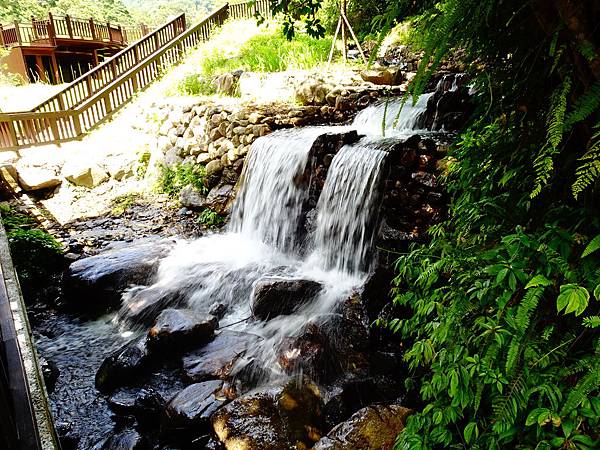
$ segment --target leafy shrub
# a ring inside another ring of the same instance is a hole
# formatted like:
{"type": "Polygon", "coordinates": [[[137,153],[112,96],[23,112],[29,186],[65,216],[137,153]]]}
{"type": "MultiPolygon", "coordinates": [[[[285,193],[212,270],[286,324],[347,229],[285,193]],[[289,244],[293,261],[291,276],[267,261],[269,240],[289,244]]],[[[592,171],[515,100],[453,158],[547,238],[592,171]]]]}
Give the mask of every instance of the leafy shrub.
{"type": "Polygon", "coordinates": [[[120,216],[136,204],[139,195],[135,193],[130,193],[119,196],[113,199],[111,203],[112,206],[111,213],[116,216],[120,216]]]}
{"type": "Polygon", "coordinates": [[[197,219],[197,222],[204,226],[208,228],[217,228],[225,222],[225,218],[216,212],[209,208],[202,210],[197,219]]]}
{"type": "Polygon", "coordinates": [[[187,185],[191,185],[199,191],[204,194],[208,193],[208,187],[206,179],[206,174],[203,166],[190,164],[180,164],[173,169],[165,165],[160,167],[160,173],[157,182],[157,190],[172,197],[177,196],[182,189],[187,185]]]}
{"type": "Polygon", "coordinates": [[[13,262],[19,277],[24,285],[24,289],[47,282],[50,275],[56,271],[62,250],[62,246],[53,236],[46,232],[36,228],[36,222],[26,215],[17,212],[9,206],[1,205],[0,211],[5,228],[13,262]]]}

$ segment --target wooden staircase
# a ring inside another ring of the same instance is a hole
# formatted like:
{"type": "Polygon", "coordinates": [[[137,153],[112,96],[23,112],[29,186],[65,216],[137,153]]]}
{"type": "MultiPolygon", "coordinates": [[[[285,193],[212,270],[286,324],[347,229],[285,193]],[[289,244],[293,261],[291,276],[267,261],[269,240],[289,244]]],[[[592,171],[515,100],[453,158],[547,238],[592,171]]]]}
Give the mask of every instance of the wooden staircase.
{"type": "Polygon", "coordinates": [[[257,11],[266,17],[270,16],[269,0],[259,0],[254,2],[226,4],[187,30],[185,16],[181,15],[137,41],[114,56],[75,80],[58,93],[29,111],[8,113],[0,113],[0,150],[9,150],[47,144],[56,144],[80,138],[86,133],[108,118],[116,111],[130,101],[135,95],[161,76],[167,68],[181,61],[187,51],[208,40],[215,28],[221,26],[226,19],[252,18],[257,11]]]}

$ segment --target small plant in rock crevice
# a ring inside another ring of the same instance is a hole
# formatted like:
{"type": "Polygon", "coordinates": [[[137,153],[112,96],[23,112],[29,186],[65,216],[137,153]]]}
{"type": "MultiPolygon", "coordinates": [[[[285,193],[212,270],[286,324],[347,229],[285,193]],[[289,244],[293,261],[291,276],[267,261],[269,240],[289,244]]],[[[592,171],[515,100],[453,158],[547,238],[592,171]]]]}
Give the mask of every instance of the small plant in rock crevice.
{"type": "Polygon", "coordinates": [[[190,164],[179,164],[174,169],[165,165],[161,165],[156,188],[160,193],[164,193],[171,197],[177,196],[186,185],[191,185],[201,193],[208,194],[208,187],[205,170],[203,166],[190,164]]]}
{"type": "Polygon", "coordinates": [[[201,212],[196,220],[197,222],[207,228],[217,228],[224,224],[226,218],[210,208],[206,208],[201,212]]]}
{"type": "Polygon", "coordinates": [[[115,216],[121,216],[132,207],[136,204],[139,198],[139,194],[135,193],[129,193],[117,197],[112,200],[111,204],[112,208],[110,213],[115,216]]]}

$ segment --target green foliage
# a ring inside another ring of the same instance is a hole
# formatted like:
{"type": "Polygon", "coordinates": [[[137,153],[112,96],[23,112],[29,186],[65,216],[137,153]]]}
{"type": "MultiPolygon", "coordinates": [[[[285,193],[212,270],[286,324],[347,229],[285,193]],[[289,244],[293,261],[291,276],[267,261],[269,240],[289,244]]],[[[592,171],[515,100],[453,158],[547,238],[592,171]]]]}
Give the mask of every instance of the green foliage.
{"type": "Polygon", "coordinates": [[[197,222],[204,226],[204,227],[213,229],[218,228],[225,223],[225,217],[222,216],[215,211],[209,208],[202,210],[197,219],[197,222]]]}
{"type": "Polygon", "coordinates": [[[25,22],[29,22],[32,16],[39,18],[45,16],[50,12],[59,15],[68,15],[80,18],[88,18],[92,17],[99,21],[111,21],[115,23],[128,24],[133,22],[131,15],[125,6],[123,0],[97,0],[92,2],[85,0],[0,0],[0,23],[6,23],[16,21],[25,22]]]}
{"type": "Polygon", "coordinates": [[[161,166],[156,188],[159,192],[164,193],[172,197],[177,196],[182,189],[187,185],[191,185],[200,192],[204,194],[208,193],[208,188],[205,171],[203,166],[190,164],[180,164],[173,169],[165,165],[161,166]]]}
{"type": "Polygon", "coordinates": [[[543,222],[535,225],[526,219],[532,214],[528,187],[535,177],[530,168],[536,155],[525,150],[531,147],[525,138],[532,127],[513,116],[489,123],[479,122],[466,131],[452,148],[452,155],[458,162],[451,165],[446,181],[452,200],[450,220],[430,229],[431,241],[428,245],[414,245],[409,254],[398,260],[394,303],[412,311],[407,316],[388,322],[387,326],[401,334],[408,346],[404,357],[411,369],[420,375],[415,388],[423,401],[422,408],[408,420],[406,430],[399,436],[398,448],[412,449],[467,447],[485,449],[550,447],[558,443],[569,448],[593,448],[597,443],[600,420],[593,407],[600,404],[599,392],[600,336],[595,332],[600,303],[590,298],[600,281],[600,260],[588,252],[582,259],[585,226],[598,227],[597,221],[575,223],[565,219],[573,216],[575,210],[567,205],[546,210],[543,222]]]}
{"type": "Polygon", "coordinates": [[[27,285],[33,285],[47,282],[48,277],[55,271],[62,249],[61,244],[55,240],[53,236],[37,228],[36,222],[27,215],[17,212],[11,206],[1,205],[0,212],[5,228],[13,262],[20,280],[27,285]]]}
{"type": "Polygon", "coordinates": [[[124,214],[128,210],[135,205],[139,197],[139,194],[133,193],[121,195],[113,199],[111,202],[112,209],[111,210],[111,214],[115,216],[120,216],[124,214]]]}
{"type": "Polygon", "coordinates": [[[260,33],[241,44],[235,56],[229,56],[221,48],[214,48],[209,52],[205,53],[199,63],[199,69],[197,73],[190,74],[181,81],[178,87],[179,92],[185,95],[212,95],[216,93],[216,86],[213,80],[221,74],[241,69],[245,71],[260,72],[275,72],[293,69],[309,69],[317,66],[326,61],[331,43],[331,39],[316,39],[304,34],[296,34],[293,40],[288,40],[274,30],[260,33]]]}

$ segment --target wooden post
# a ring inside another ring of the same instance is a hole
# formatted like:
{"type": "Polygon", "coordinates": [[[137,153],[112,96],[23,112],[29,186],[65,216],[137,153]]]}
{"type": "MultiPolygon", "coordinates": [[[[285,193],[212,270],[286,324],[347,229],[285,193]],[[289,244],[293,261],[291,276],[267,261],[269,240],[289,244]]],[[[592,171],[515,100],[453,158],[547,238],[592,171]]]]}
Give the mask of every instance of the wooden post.
{"type": "Polygon", "coordinates": [[[99,65],[99,62],[97,49],[94,49],[92,53],[93,62],[93,66],[95,67],[99,65]]]}
{"type": "Polygon", "coordinates": [[[33,32],[32,30],[33,37],[32,35],[33,40],[37,40],[38,39],[38,35],[37,30],[35,18],[34,16],[31,16],[32,28],[33,32]]]}
{"type": "MultiPolygon", "coordinates": [[[[348,49],[347,44],[347,36],[346,23],[344,22],[343,21],[341,29],[343,45],[343,56],[344,62],[347,62],[347,53],[348,49]]],[[[341,0],[341,16],[344,17],[346,13],[347,7],[347,0],[341,0]]]]}
{"type": "Polygon", "coordinates": [[[120,40],[122,44],[125,42],[123,35],[123,31],[121,25],[119,25],[118,28],[120,36],[120,40]]]}
{"type": "Polygon", "coordinates": [[[94,24],[93,18],[90,18],[89,21],[90,30],[92,39],[93,40],[95,41],[96,39],[95,25],[94,24]]]}
{"type": "Polygon", "coordinates": [[[107,29],[109,43],[110,42],[114,41],[112,39],[112,35],[110,26],[110,22],[107,22],[107,29]]]}
{"type": "Polygon", "coordinates": [[[35,56],[36,62],[36,66],[38,74],[39,77],[42,82],[47,82],[47,79],[42,60],[42,58],[39,54],[35,56]]]}
{"type": "Polygon", "coordinates": [[[60,78],[60,74],[55,54],[53,52],[51,56],[51,61],[54,74],[54,76],[56,84],[58,84],[62,81],[60,78]]]}
{"type": "Polygon", "coordinates": [[[69,37],[71,39],[73,39],[73,32],[72,27],[71,20],[69,15],[66,15],[65,18],[66,23],[69,37]]]}
{"type": "Polygon", "coordinates": [[[49,13],[48,16],[49,16],[48,29],[48,37],[51,43],[55,45],[56,33],[55,25],[54,23],[54,19],[52,13],[49,13]]]}
{"type": "Polygon", "coordinates": [[[4,47],[4,32],[3,27],[0,23],[0,46],[4,47]]]}
{"type": "Polygon", "coordinates": [[[19,24],[16,20],[14,23],[15,31],[16,36],[18,45],[22,45],[21,35],[20,34],[19,24]]]}

